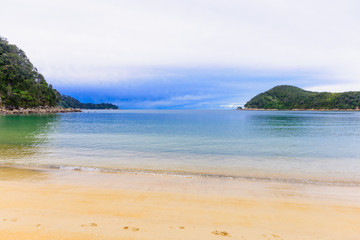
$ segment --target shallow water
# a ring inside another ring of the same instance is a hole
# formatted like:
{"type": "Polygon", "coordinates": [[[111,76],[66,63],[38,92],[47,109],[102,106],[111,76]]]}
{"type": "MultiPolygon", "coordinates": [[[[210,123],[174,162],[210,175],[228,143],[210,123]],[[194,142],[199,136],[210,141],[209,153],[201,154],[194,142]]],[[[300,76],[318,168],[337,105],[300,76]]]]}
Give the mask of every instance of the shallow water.
{"type": "Polygon", "coordinates": [[[296,182],[310,182],[330,184],[360,185],[360,112],[320,112],[264,111],[210,110],[120,110],[118,111],[88,111],[81,113],[73,113],[46,115],[12,116],[0,116],[0,162],[8,164],[70,168],[78,168],[90,170],[129,171],[163,174],[202,174],[207,176],[232,177],[269,181],[274,180],[296,182]]]}

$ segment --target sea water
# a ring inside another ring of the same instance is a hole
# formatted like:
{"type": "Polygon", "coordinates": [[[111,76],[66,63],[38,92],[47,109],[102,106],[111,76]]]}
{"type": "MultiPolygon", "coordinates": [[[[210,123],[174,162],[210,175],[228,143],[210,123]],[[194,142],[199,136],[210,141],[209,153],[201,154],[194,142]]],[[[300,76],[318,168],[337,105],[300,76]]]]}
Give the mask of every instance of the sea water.
{"type": "Polygon", "coordinates": [[[360,185],[360,112],[276,111],[201,110],[98,110],[73,113],[38,115],[12,115],[0,116],[0,164],[5,165],[14,165],[104,171],[162,174],[197,175],[211,177],[241,178],[255,180],[348,185],[360,185]]]}

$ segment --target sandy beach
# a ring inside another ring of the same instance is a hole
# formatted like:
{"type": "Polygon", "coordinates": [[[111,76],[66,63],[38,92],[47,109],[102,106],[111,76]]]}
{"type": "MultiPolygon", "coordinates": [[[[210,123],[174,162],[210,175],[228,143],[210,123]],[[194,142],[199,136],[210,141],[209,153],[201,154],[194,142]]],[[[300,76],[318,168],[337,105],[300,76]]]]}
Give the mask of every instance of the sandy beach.
{"type": "Polygon", "coordinates": [[[64,170],[38,170],[4,167],[0,171],[0,239],[25,240],[34,239],[144,239],[148,240],[171,239],[340,239],[358,239],[360,232],[360,187],[302,185],[283,183],[257,182],[195,177],[87,172],[64,170]]]}

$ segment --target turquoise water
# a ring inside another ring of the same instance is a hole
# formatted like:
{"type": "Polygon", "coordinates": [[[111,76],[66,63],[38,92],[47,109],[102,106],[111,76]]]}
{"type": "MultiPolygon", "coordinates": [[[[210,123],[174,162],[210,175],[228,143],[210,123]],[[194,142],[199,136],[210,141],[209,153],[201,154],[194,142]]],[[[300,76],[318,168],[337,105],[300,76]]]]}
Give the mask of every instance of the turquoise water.
{"type": "Polygon", "coordinates": [[[120,110],[118,111],[89,111],[81,113],[72,113],[48,115],[8,116],[0,116],[0,163],[62,168],[78,168],[90,170],[130,171],[165,174],[204,174],[208,176],[228,177],[254,179],[328,183],[333,184],[360,184],[360,112],[320,112],[266,111],[206,110],[120,110]]]}

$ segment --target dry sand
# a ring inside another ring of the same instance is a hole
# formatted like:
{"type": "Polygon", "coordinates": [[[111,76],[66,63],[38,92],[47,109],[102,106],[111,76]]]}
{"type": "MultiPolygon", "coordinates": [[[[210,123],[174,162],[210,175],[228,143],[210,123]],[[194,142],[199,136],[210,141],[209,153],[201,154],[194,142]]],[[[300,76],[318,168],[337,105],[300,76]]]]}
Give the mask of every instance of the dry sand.
{"type": "Polygon", "coordinates": [[[360,239],[360,192],[359,187],[322,186],[244,181],[220,179],[155,175],[115,174],[57,170],[34,170],[10,168],[0,168],[0,239],[23,240],[75,239],[79,240],[106,239],[180,240],[203,239],[337,239],[345,240],[360,239]]]}

